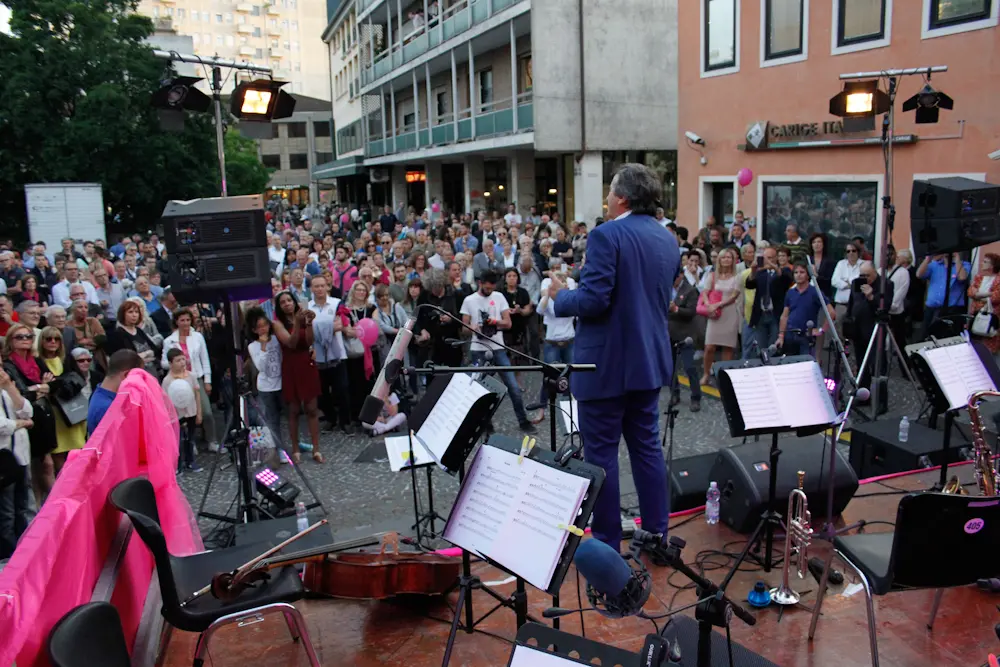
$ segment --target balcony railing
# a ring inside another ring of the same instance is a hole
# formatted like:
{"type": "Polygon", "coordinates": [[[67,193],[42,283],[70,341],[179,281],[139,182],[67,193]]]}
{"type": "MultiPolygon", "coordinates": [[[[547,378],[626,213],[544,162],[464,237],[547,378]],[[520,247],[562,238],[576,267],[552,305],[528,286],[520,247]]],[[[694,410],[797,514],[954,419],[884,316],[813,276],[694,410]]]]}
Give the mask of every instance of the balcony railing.
{"type": "Polygon", "coordinates": [[[238,32],[241,34],[252,34],[254,30],[254,27],[248,24],[239,24],[237,27],[238,32]]]}
{"type": "Polygon", "coordinates": [[[411,20],[403,25],[402,41],[397,34],[397,23],[393,21],[392,30],[394,43],[388,48],[383,47],[375,56],[373,67],[363,51],[362,74],[362,84],[367,85],[406,63],[415,59],[437,46],[484,22],[494,15],[524,0],[492,0],[492,16],[489,11],[488,0],[458,0],[439,15],[429,17],[424,25],[414,26],[411,20]]]}
{"type": "Polygon", "coordinates": [[[515,113],[518,132],[533,130],[533,113],[532,96],[531,91],[518,95],[516,108],[512,108],[509,97],[481,107],[487,110],[472,117],[471,108],[459,110],[456,135],[456,125],[452,114],[448,113],[438,117],[434,123],[428,124],[426,120],[400,128],[398,133],[392,136],[392,128],[386,127],[387,136],[383,137],[378,128],[370,128],[377,131],[369,136],[365,148],[365,157],[372,158],[412,151],[424,148],[451,145],[481,139],[513,134],[515,113]]]}
{"type": "Polygon", "coordinates": [[[248,13],[246,14],[252,13],[253,9],[253,4],[244,2],[236,5],[236,11],[242,13],[248,13]]]}

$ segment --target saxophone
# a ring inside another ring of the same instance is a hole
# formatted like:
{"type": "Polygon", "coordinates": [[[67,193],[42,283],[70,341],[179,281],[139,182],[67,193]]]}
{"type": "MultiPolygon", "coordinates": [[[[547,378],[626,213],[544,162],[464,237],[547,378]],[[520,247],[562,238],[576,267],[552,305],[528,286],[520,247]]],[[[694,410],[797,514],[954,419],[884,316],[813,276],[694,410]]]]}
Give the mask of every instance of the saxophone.
{"type": "MultiPolygon", "coordinates": [[[[973,438],[973,457],[975,478],[979,486],[980,492],[985,496],[996,496],[1000,485],[1000,477],[994,465],[993,455],[985,440],[981,416],[979,412],[979,404],[985,396],[1000,396],[998,391],[987,390],[975,393],[970,398],[968,404],[968,410],[973,438]]],[[[945,487],[945,492],[954,492],[954,486],[962,488],[960,484],[954,485],[954,479],[945,487]]]]}

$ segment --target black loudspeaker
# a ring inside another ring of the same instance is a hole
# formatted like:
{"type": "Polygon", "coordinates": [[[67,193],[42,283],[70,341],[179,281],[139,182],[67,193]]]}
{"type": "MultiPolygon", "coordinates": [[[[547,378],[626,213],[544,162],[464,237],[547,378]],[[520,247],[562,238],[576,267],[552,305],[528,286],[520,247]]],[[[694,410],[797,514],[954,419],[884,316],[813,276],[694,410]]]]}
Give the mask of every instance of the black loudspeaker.
{"type": "MultiPolygon", "coordinates": [[[[709,478],[717,483],[720,490],[720,520],[738,532],[745,534],[752,532],[766,509],[770,474],[769,454],[770,437],[718,451],[709,478]]],[[[797,471],[804,471],[804,490],[807,495],[809,509],[813,517],[825,517],[827,513],[827,495],[830,483],[829,458],[831,445],[822,434],[802,438],[788,437],[779,439],[780,456],[778,462],[774,510],[783,515],[787,512],[789,493],[798,486],[797,471]]],[[[838,451],[834,480],[834,516],[840,514],[858,489],[858,478],[853,469],[838,451]]]]}
{"type": "MultiPolygon", "coordinates": [[[[944,462],[943,433],[930,428],[914,420],[910,421],[907,442],[898,442],[899,421],[895,419],[881,419],[876,421],[857,425],[852,428],[849,459],[852,467],[860,479],[940,465],[944,462]]],[[[948,464],[963,460],[963,450],[969,445],[955,428],[948,452],[948,464]]]]}
{"type": "Polygon", "coordinates": [[[716,459],[716,452],[673,459],[669,470],[671,502],[670,511],[674,512],[687,510],[704,505],[710,480],[710,473],[716,459]]]}
{"type": "Polygon", "coordinates": [[[967,250],[1000,240],[1000,186],[990,184],[961,177],[947,177],[913,182],[911,194],[911,226],[914,243],[913,251],[916,256],[967,250]]]}

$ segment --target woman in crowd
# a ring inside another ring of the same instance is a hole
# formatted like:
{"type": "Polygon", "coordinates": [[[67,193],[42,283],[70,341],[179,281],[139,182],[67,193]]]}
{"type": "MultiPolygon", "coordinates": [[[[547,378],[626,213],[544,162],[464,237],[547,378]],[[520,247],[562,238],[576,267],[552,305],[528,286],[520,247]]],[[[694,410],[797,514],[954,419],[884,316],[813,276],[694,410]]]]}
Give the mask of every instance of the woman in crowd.
{"type": "Polygon", "coordinates": [[[835,324],[837,333],[844,338],[843,324],[848,312],[848,304],[850,299],[852,283],[860,276],[861,269],[860,248],[856,243],[851,242],[846,245],[845,252],[846,257],[837,263],[831,277],[831,288],[834,294],[835,311],[836,315],[835,324]]]}
{"type": "Polygon", "coordinates": [[[39,290],[38,284],[38,280],[34,274],[26,274],[22,280],[22,291],[13,295],[15,303],[16,304],[26,300],[34,301],[41,304],[47,302],[47,297],[42,295],[39,290]]]}
{"type": "Polygon", "coordinates": [[[302,268],[293,268],[290,273],[290,285],[288,290],[300,304],[305,305],[311,300],[312,296],[305,282],[304,272],[302,268]]]}
{"type": "Polygon", "coordinates": [[[89,405],[89,400],[94,390],[103,380],[105,376],[104,372],[98,367],[91,352],[85,348],[81,347],[76,347],[71,350],[66,362],[68,369],[78,374],[84,381],[84,385],[81,392],[87,400],[89,405]]]}
{"type": "MultiPolygon", "coordinates": [[[[64,328],[72,330],[73,336],[72,349],[78,346],[85,348],[93,355],[102,352],[106,336],[105,331],[98,318],[88,316],[88,302],[84,299],[78,299],[72,302],[71,311],[71,316],[64,328]]],[[[62,331],[63,327],[57,327],[62,331]]],[[[64,343],[69,342],[64,339],[64,343]]]]}
{"type": "Polygon", "coordinates": [[[28,427],[31,457],[30,478],[37,508],[41,506],[54,483],[55,476],[51,452],[56,446],[55,424],[49,398],[49,382],[55,378],[38,360],[32,352],[35,336],[32,328],[22,323],[14,323],[10,328],[4,340],[3,351],[3,369],[15,384],[17,391],[32,404],[32,426],[28,427]]]}
{"type": "MultiPolygon", "coordinates": [[[[503,331],[504,341],[507,346],[525,352],[525,335],[529,318],[534,310],[529,294],[524,288],[520,287],[520,273],[515,267],[504,271],[504,282],[500,291],[506,299],[510,307],[511,328],[503,331]]],[[[522,373],[518,372],[515,375],[523,391],[523,384],[522,373]]]]}
{"type": "Polygon", "coordinates": [[[281,436],[280,421],[282,409],[282,346],[273,336],[271,321],[260,308],[253,308],[247,314],[247,321],[254,340],[249,344],[249,354],[257,371],[257,398],[264,422],[270,432],[276,447],[288,452],[281,436]]]}
{"type": "Polygon", "coordinates": [[[145,308],[131,299],[126,299],[118,309],[115,328],[107,334],[107,347],[106,352],[109,357],[115,352],[121,349],[130,349],[136,352],[143,360],[145,369],[158,379],[160,375],[156,367],[157,351],[157,346],[143,328],[143,321],[145,317],[145,308]]]}
{"type": "Polygon", "coordinates": [[[323,464],[324,458],[319,449],[319,418],[318,399],[322,392],[318,368],[311,356],[313,337],[312,321],[316,315],[311,311],[303,309],[290,291],[282,291],[275,298],[275,309],[276,317],[273,327],[275,337],[282,345],[282,393],[289,410],[289,430],[293,459],[297,464],[300,460],[299,443],[299,417],[304,407],[313,447],[312,457],[315,462],[323,464]]]}
{"type": "Polygon", "coordinates": [[[386,359],[388,351],[398,332],[404,325],[407,319],[407,313],[401,304],[393,302],[390,297],[389,288],[383,284],[379,284],[375,289],[375,297],[376,303],[375,318],[385,338],[385,343],[379,350],[379,359],[386,359]]]}
{"type": "Polygon", "coordinates": [[[22,396],[12,378],[0,369],[0,401],[3,412],[0,416],[0,469],[7,481],[0,489],[0,560],[9,558],[13,553],[20,538],[30,521],[31,505],[29,493],[30,483],[28,472],[31,459],[31,450],[28,430],[33,426],[33,411],[31,402],[22,396]]]}
{"type": "MultiPolygon", "coordinates": [[[[370,285],[360,277],[352,286],[345,304],[347,319],[343,333],[348,355],[346,362],[350,395],[350,414],[356,419],[361,409],[365,396],[370,392],[375,380],[375,373],[367,374],[364,357],[364,346],[359,337],[360,333],[356,329],[359,320],[373,317],[375,306],[370,303],[370,285]]],[[[378,354],[376,352],[372,361],[375,369],[379,368],[378,354]]]]}
{"type": "Polygon", "coordinates": [[[54,473],[58,476],[70,451],[83,448],[86,440],[86,409],[82,413],[82,420],[79,413],[67,413],[67,403],[74,400],[81,392],[86,381],[76,373],[70,365],[64,365],[66,358],[61,332],[54,327],[49,326],[42,330],[40,349],[40,361],[53,377],[49,383],[50,401],[53,405],[55,418],[56,447],[52,453],[54,473]]]}
{"type": "Polygon", "coordinates": [[[209,451],[217,451],[218,447],[216,424],[212,412],[210,400],[212,389],[212,369],[207,343],[202,333],[193,329],[193,315],[190,309],[178,308],[172,315],[173,332],[164,340],[161,356],[161,366],[164,371],[170,370],[170,363],[167,356],[171,349],[180,349],[183,353],[189,370],[199,384],[198,398],[201,404],[202,426],[209,451]]]}
{"type": "Polygon", "coordinates": [[[704,360],[704,373],[700,384],[705,385],[710,383],[711,370],[717,348],[722,348],[721,354],[722,360],[731,360],[738,341],[741,318],[737,304],[740,294],[735,268],[738,262],[736,251],[730,247],[726,247],[719,251],[715,267],[709,278],[708,288],[701,293],[699,300],[709,313],[705,337],[704,360]],[[722,298],[713,302],[711,296],[714,291],[722,298]]]}
{"type": "MultiPolygon", "coordinates": [[[[978,273],[972,280],[967,292],[969,299],[969,314],[974,316],[985,309],[986,312],[996,314],[993,319],[994,325],[998,323],[1000,316],[1000,281],[996,278],[1000,270],[1000,255],[993,253],[988,253],[983,256],[978,273]]],[[[991,336],[976,336],[996,358],[1000,355],[1000,338],[995,334],[991,336]]]]}
{"type": "Polygon", "coordinates": [[[831,281],[837,263],[829,254],[827,250],[828,244],[827,236],[821,232],[815,232],[809,238],[809,245],[811,252],[811,263],[821,290],[828,299],[833,299],[833,294],[831,281]]]}
{"type": "MultiPolygon", "coordinates": [[[[407,317],[416,317],[416,308],[421,298],[423,291],[421,278],[415,278],[407,281],[406,293],[402,305],[407,317]]],[[[426,345],[420,345],[418,339],[419,331],[415,331],[407,350],[407,365],[421,366],[426,359],[424,351],[428,349],[426,345]]],[[[409,382],[411,393],[416,394],[418,389],[418,379],[416,375],[410,375],[409,382]]]]}
{"type": "Polygon", "coordinates": [[[423,253],[418,252],[411,255],[409,262],[412,262],[412,269],[407,275],[407,279],[410,280],[417,278],[422,278],[427,268],[427,258],[423,253]]]}

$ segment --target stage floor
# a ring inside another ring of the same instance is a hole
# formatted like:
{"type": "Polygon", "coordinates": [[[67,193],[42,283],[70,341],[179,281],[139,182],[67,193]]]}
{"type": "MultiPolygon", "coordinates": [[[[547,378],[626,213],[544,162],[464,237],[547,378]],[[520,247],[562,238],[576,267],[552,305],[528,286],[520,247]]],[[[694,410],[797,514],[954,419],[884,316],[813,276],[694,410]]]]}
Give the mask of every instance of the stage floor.
{"type": "MultiPolygon", "coordinates": [[[[449,625],[425,617],[425,613],[449,621],[452,613],[439,598],[421,606],[396,602],[304,601],[295,605],[304,613],[312,640],[323,665],[330,667],[362,667],[375,666],[421,667],[441,664],[449,625]]],[[[993,626],[1000,621],[1000,597],[970,587],[945,591],[933,632],[925,628],[934,591],[897,592],[875,600],[881,666],[950,666],[974,667],[985,663],[988,652],[1000,652],[993,626]]],[[[845,598],[840,587],[832,587],[826,598],[814,641],[807,641],[810,612],[800,607],[789,608],[779,617],[777,606],[754,611],[758,622],[752,629],[734,617],[731,637],[780,666],[871,665],[863,590],[845,598]]],[[[207,666],[262,665],[288,667],[309,665],[303,649],[292,642],[280,616],[245,628],[227,627],[213,637],[207,666]]],[[[459,633],[451,660],[453,666],[505,666],[515,632],[514,612],[499,610],[478,627],[504,639],[484,635],[459,633]]],[[[899,495],[890,495],[894,489],[918,490],[930,487],[938,473],[927,472],[862,486],[845,511],[843,520],[894,521],[899,495]]],[[[740,550],[745,538],[722,525],[708,526],[700,515],[672,532],[687,541],[683,559],[690,564],[701,550],[740,550]]],[[[610,620],[589,612],[585,618],[587,637],[638,652],[647,633],[653,631],[650,622],[634,618],[610,620]]],[[[164,664],[171,666],[191,665],[196,635],[175,630],[164,664]]],[[[755,581],[762,579],[773,585],[780,583],[781,569],[770,572],[739,572],[728,589],[733,598],[744,600],[755,581]]],[[[655,594],[668,605],[676,590],[666,583],[687,584],[687,579],[670,569],[652,566],[655,594]]],[[[810,576],[800,581],[793,576],[792,587],[802,594],[802,603],[811,607],[819,584],[810,576]]],[[[571,570],[563,586],[561,607],[577,608],[576,578],[571,570]]],[[[529,586],[530,613],[539,618],[552,599],[529,586]]],[[[482,563],[472,567],[484,582],[505,580],[506,574],[482,563]]],[[[492,599],[478,591],[474,596],[476,618],[493,606],[492,599]]],[[[562,618],[562,629],[578,635],[580,631],[579,615],[562,618]]],[[[676,594],[674,608],[695,601],[693,589],[676,594]]],[[[955,467],[963,481],[971,481],[972,466],[955,467]]],[[[493,587],[505,596],[514,590],[513,582],[493,587]]],[[[645,608],[651,615],[663,609],[652,598],[645,608]]],[[[705,572],[710,580],[721,581],[724,569],[705,572]]],[[[820,543],[809,555],[826,556],[825,544],[820,543]]],[[[869,533],[886,531],[890,526],[881,523],[868,528],[869,533]]],[[[694,665],[694,655],[685,655],[683,665],[694,665]]],[[[783,542],[775,546],[779,558],[783,542]]],[[[845,571],[846,584],[854,580],[845,571]]]]}

